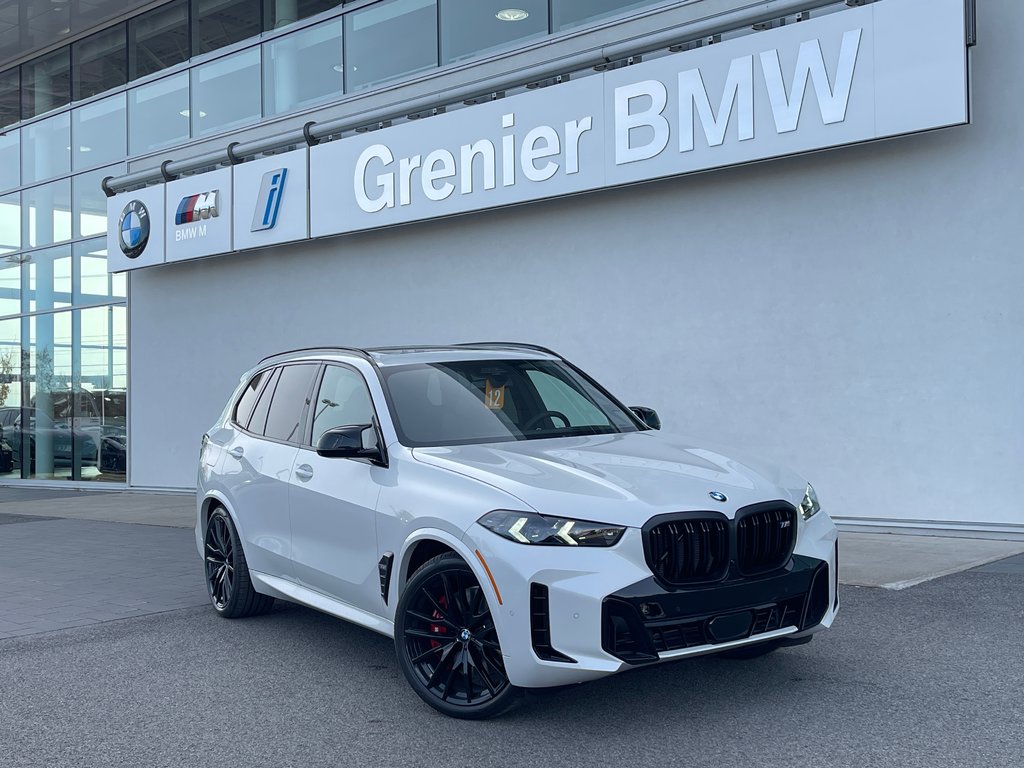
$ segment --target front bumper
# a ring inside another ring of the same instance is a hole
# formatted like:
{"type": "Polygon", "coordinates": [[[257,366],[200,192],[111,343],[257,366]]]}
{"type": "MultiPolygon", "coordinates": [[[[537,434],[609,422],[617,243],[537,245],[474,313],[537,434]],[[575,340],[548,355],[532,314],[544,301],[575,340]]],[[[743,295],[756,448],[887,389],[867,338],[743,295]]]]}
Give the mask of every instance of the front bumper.
{"type": "Polygon", "coordinates": [[[802,521],[793,558],[784,568],[766,575],[685,588],[666,588],[657,583],[646,563],[640,529],[628,529],[619,544],[610,548],[535,547],[510,542],[474,524],[463,541],[485,559],[503,600],[492,608],[510,681],[520,687],[547,687],[588,681],[639,665],[704,654],[778,638],[795,642],[831,625],[838,610],[836,567],[838,553],[836,528],[822,512],[808,521],[802,521]]]}
{"type": "Polygon", "coordinates": [[[820,624],[832,603],[828,562],[797,554],[781,571],[761,577],[666,591],[651,577],[606,597],[603,602],[602,647],[607,653],[631,665],[643,664],[773,638],[777,638],[811,629],[820,624]]]}

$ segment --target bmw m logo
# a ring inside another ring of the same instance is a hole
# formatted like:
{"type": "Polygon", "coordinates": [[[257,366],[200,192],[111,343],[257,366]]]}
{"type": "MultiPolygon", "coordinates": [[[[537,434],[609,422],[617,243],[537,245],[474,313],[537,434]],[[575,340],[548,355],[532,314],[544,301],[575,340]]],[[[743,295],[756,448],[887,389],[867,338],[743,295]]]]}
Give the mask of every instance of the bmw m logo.
{"type": "Polygon", "coordinates": [[[711,491],[708,495],[712,500],[723,503],[727,501],[727,497],[723,494],[719,492],[715,491],[711,491]]]}
{"type": "Polygon", "coordinates": [[[219,189],[204,193],[185,197],[180,202],[175,213],[175,225],[181,225],[198,221],[202,219],[214,218],[219,216],[218,199],[219,189]]]}
{"type": "Polygon", "coordinates": [[[150,226],[149,213],[145,205],[140,200],[132,200],[124,207],[119,220],[119,246],[125,256],[130,259],[134,259],[141,255],[147,245],[150,233],[150,226]]]}

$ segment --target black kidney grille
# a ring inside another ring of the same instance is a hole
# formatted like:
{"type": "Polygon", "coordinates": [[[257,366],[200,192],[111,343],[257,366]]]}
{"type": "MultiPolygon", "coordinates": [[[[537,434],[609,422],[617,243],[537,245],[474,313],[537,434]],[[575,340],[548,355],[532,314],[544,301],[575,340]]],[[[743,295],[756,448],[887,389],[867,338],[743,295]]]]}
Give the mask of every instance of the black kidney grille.
{"type": "Polygon", "coordinates": [[[773,506],[753,510],[739,518],[736,525],[737,543],[736,559],[739,570],[745,575],[766,572],[780,567],[786,563],[793,551],[797,530],[796,511],[790,506],[773,506]]]}
{"type": "Polygon", "coordinates": [[[665,582],[679,584],[723,579],[729,569],[729,524],[725,519],[680,519],[661,523],[650,529],[647,538],[647,555],[648,563],[654,573],[665,582]]]}

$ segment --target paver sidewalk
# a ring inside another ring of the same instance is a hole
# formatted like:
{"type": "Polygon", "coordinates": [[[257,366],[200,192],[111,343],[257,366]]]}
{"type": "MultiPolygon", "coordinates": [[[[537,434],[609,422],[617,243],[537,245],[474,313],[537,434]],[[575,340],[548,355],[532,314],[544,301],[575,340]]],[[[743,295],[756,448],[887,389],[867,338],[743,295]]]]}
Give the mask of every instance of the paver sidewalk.
{"type": "Polygon", "coordinates": [[[0,513],[41,516],[100,521],[192,528],[195,524],[195,495],[190,493],[152,493],[128,491],[107,492],[17,488],[0,486],[0,513]]]}
{"type": "Polygon", "coordinates": [[[192,529],[68,519],[56,519],[35,515],[8,515],[3,512],[8,505],[0,504],[0,584],[0,639],[91,624],[205,604],[208,599],[203,578],[202,563],[196,551],[192,529]]]}

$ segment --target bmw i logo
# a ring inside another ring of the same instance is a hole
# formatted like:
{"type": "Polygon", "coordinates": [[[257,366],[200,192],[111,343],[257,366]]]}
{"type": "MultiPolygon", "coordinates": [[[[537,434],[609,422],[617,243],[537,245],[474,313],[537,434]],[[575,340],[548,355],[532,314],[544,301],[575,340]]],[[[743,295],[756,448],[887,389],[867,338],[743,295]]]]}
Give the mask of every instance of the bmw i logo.
{"type": "Polygon", "coordinates": [[[708,495],[712,500],[723,503],[727,501],[727,497],[723,494],[719,492],[715,491],[711,491],[708,495]]]}
{"type": "Polygon", "coordinates": [[[150,226],[149,213],[145,205],[140,200],[132,200],[124,207],[119,220],[119,245],[124,255],[130,259],[134,259],[141,255],[147,245],[150,232],[150,226]]]}

